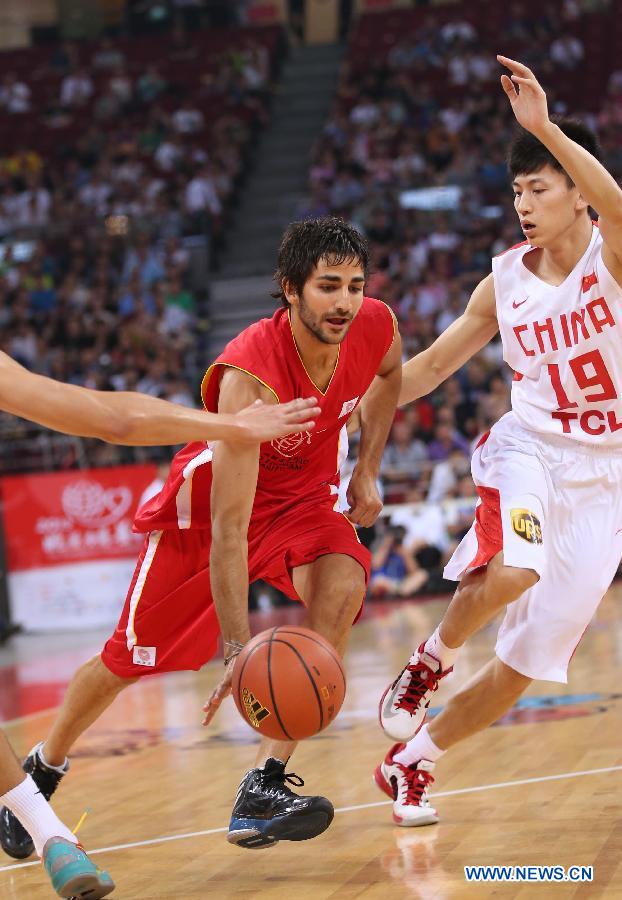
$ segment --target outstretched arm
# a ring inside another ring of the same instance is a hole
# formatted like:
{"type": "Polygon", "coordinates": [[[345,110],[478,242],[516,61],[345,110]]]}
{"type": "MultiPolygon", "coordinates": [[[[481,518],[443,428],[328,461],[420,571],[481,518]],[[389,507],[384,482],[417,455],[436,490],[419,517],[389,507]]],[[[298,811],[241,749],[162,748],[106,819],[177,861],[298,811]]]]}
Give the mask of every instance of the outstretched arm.
{"type": "Polygon", "coordinates": [[[599,161],[586,150],[568,137],[549,118],[546,94],[531,70],[521,63],[503,56],[497,56],[498,61],[513,74],[501,76],[501,82],[519,124],[534,135],[558,161],[576,186],[586,203],[597,211],[604,243],[603,260],[618,282],[622,277],[622,190],[614,179],[599,161]]]}
{"type": "Polygon", "coordinates": [[[112,443],[132,445],[176,444],[185,442],[223,439],[252,444],[300,430],[311,430],[314,426],[313,419],[319,412],[314,399],[298,400],[286,405],[257,404],[234,414],[218,415],[201,410],[191,409],[138,393],[129,392],[97,391],[56,381],[30,372],[5,354],[0,352],[0,409],[60,432],[73,435],[98,438],[112,443]]]}
{"type": "Polygon", "coordinates": [[[491,273],[476,287],[463,314],[450,325],[430,347],[410,360],[403,366],[402,385],[399,400],[400,407],[429,393],[437,387],[487,344],[498,331],[493,278],[491,273]]]}

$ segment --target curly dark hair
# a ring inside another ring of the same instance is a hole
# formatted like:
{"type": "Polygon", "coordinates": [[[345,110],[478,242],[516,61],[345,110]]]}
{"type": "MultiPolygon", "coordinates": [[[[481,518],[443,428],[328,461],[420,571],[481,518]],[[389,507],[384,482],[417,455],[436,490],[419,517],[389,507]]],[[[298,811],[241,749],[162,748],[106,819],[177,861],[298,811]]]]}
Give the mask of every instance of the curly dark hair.
{"type": "MultiPolygon", "coordinates": [[[[522,128],[517,133],[510,145],[507,161],[510,174],[514,178],[520,175],[531,174],[538,171],[548,164],[552,168],[565,174],[571,188],[574,184],[559,162],[541,142],[533,134],[522,128]]],[[[592,130],[580,120],[574,118],[553,116],[551,119],[565,135],[585,149],[598,160],[600,157],[599,145],[596,136],[592,130]]]]}
{"type": "Polygon", "coordinates": [[[280,245],[274,279],[280,288],[273,295],[276,299],[280,299],[285,308],[289,305],[285,295],[284,287],[286,283],[300,295],[308,278],[321,259],[328,259],[331,264],[338,265],[349,261],[359,262],[367,277],[369,262],[369,251],[367,241],[359,231],[344,220],[334,217],[324,217],[291,223],[285,232],[280,245]]]}

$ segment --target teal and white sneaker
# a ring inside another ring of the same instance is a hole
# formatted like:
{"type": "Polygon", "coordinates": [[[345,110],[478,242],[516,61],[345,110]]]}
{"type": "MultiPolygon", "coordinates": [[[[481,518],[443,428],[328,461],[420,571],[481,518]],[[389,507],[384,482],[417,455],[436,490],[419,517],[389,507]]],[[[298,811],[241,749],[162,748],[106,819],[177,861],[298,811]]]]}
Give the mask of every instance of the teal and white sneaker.
{"type": "Polygon", "coordinates": [[[100,869],[91,861],[82,847],[61,837],[53,837],[47,841],[43,850],[43,864],[57,894],[60,898],[74,898],[74,900],[99,900],[112,892],[116,886],[108,873],[100,869]]]}

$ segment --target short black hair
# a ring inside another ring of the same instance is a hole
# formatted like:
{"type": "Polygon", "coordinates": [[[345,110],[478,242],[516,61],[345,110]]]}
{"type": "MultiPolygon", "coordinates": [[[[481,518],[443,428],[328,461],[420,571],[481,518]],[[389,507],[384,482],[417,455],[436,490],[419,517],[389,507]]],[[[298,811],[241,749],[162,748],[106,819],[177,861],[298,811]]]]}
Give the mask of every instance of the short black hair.
{"type": "Polygon", "coordinates": [[[285,295],[284,287],[286,283],[300,295],[308,278],[321,259],[326,259],[335,265],[351,261],[360,263],[366,277],[369,265],[369,252],[367,240],[354,226],[337,217],[323,217],[291,223],[286,230],[280,245],[274,278],[280,289],[272,295],[281,301],[286,308],[289,304],[285,295]]]}
{"type": "MultiPolygon", "coordinates": [[[[574,187],[574,183],[557,160],[550,152],[535,136],[521,127],[510,145],[507,161],[509,171],[513,179],[520,175],[531,174],[538,171],[548,164],[552,168],[565,174],[570,186],[574,187]]],[[[553,116],[551,119],[567,137],[574,141],[596,158],[600,159],[600,151],[596,135],[586,124],[575,118],[553,116]]]]}

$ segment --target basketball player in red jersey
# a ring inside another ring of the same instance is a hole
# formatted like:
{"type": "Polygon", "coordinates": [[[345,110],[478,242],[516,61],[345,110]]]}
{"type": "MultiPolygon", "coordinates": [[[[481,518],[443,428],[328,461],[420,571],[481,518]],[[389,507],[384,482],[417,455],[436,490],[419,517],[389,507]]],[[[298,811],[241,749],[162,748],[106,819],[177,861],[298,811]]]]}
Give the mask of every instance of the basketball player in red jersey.
{"type": "Polygon", "coordinates": [[[461,582],[437,630],[415,653],[381,700],[381,722],[386,733],[397,741],[376,771],[377,784],[393,798],[393,818],[399,825],[425,825],[438,819],[426,796],[436,761],[453,745],[493,723],[511,707],[534,679],[566,682],[568,664],[617,569],[622,553],[622,364],[620,329],[622,313],[622,190],[597,159],[596,137],[580,121],[550,121],[545,93],[528,67],[502,56],[497,59],[511,73],[500,78],[521,130],[510,148],[509,162],[516,209],[526,240],[492,260],[492,273],[478,285],[465,311],[430,348],[405,364],[401,402],[409,402],[437,387],[500,331],[505,360],[515,373],[512,389],[512,409],[483,437],[473,455],[472,470],[479,497],[475,522],[446,567],[445,576],[461,582]],[[424,725],[427,707],[439,682],[450,670],[464,641],[506,607],[493,659],[463,687],[429,725],[424,725]],[[599,227],[590,220],[589,206],[599,212],[599,227]]]}
{"type": "MultiPolygon", "coordinates": [[[[71,682],[62,708],[46,742],[34,751],[40,766],[60,781],[72,743],[132,681],[150,673],[199,668],[214,655],[220,628],[225,646],[226,674],[206,707],[206,723],[229,691],[234,658],[249,637],[248,582],[262,578],[306,606],[306,624],[324,636],[342,653],[352,624],[362,604],[369,570],[369,553],[359,542],[353,524],[371,525],[382,508],[375,481],[401,385],[401,347],[393,316],[386,304],[363,296],[368,257],[366,242],[356,230],[343,221],[331,218],[295,223],[286,232],[279,251],[277,278],[282,306],[272,317],[250,326],[232,341],[209,369],[201,386],[206,409],[230,416],[258,399],[269,405],[313,392],[320,408],[316,431],[301,428],[297,434],[246,448],[229,441],[191,443],[177,454],[164,490],[139,510],[134,526],[147,535],[119,624],[100,656],[84,665],[71,682]],[[360,404],[361,430],[359,458],[349,486],[347,517],[336,509],[340,465],[347,452],[346,422],[360,404]]],[[[333,819],[333,806],[323,797],[297,795],[288,788],[285,765],[295,745],[263,740],[255,766],[242,781],[231,820],[229,841],[244,847],[272,846],[279,840],[303,840],[321,834],[333,819]]],[[[9,846],[27,847],[28,837],[4,830],[9,846]]]]}
{"type": "MultiPolygon", "coordinates": [[[[190,409],[137,393],[93,391],[77,386],[63,384],[28,371],[5,354],[0,352],[0,409],[53,429],[73,435],[95,437],[110,442],[132,445],[169,444],[191,439],[234,439],[257,444],[261,440],[282,437],[301,428],[312,430],[314,423],[309,417],[320,413],[313,398],[278,407],[255,403],[243,412],[230,415],[218,415],[190,409]]],[[[0,802],[3,806],[3,823],[11,816],[13,828],[23,831],[15,816],[32,835],[37,854],[41,857],[56,892],[63,897],[76,896],[97,900],[109,894],[115,887],[109,874],[95,867],[78,843],[76,837],[57,817],[47,802],[49,778],[43,770],[37,785],[32,777],[28,766],[26,777],[5,736],[0,730],[0,802]]]]}

